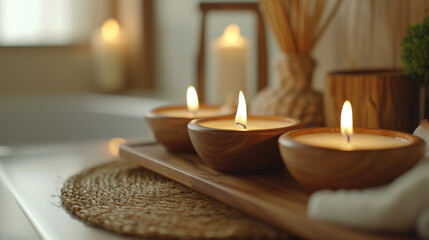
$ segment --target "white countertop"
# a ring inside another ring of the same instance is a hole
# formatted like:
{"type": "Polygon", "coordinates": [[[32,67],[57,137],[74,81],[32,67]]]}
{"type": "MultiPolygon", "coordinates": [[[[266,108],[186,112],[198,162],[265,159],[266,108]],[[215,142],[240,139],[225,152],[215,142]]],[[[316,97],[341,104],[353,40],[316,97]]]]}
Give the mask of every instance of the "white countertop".
{"type": "Polygon", "coordinates": [[[0,97],[0,239],[14,240],[23,239],[51,239],[55,240],[80,239],[103,239],[111,240],[132,238],[121,236],[99,229],[87,226],[82,222],[71,216],[66,210],[61,207],[59,194],[65,180],[71,176],[78,173],[84,169],[116,158],[109,152],[107,143],[110,139],[116,137],[135,140],[151,139],[149,131],[143,120],[143,115],[152,108],[165,103],[165,101],[132,97],[95,94],[83,94],[83,95],[27,97],[0,97]]]}
{"type": "MultiPolygon", "coordinates": [[[[59,195],[64,182],[67,178],[77,173],[86,168],[105,162],[116,159],[108,150],[108,141],[86,142],[62,144],[54,144],[41,146],[14,148],[10,156],[0,159],[0,180],[4,185],[6,189],[10,191],[12,195],[42,239],[105,239],[109,240],[124,239],[132,239],[132,238],[121,236],[99,229],[87,226],[82,222],[73,217],[61,206],[59,195]]],[[[0,233],[0,239],[6,239],[5,233],[0,233]]],[[[8,238],[13,237],[13,233],[9,233],[8,238]]],[[[15,238],[18,239],[21,234],[17,233],[15,238]]],[[[15,231],[19,231],[18,227],[15,231]]]]}

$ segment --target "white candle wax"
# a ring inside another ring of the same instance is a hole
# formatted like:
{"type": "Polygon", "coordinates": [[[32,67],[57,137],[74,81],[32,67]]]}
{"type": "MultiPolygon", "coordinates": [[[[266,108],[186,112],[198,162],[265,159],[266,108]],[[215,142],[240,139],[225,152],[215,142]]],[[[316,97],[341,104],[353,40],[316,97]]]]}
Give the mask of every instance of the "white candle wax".
{"type": "Polygon", "coordinates": [[[328,148],[343,150],[369,150],[378,149],[393,148],[403,146],[410,144],[410,142],[404,139],[395,138],[386,136],[379,135],[363,134],[355,133],[352,137],[350,142],[347,142],[341,133],[317,133],[311,134],[301,135],[294,137],[295,140],[302,143],[314,146],[328,148]]]}
{"type": "Polygon", "coordinates": [[[246,73],[247,55],[249,46],[247,39],[246,39],[240,35],[240,30],[238,26],[233,24],[226,27],[224,34],[213,42],[214,70],[214,78],[216,85],[216,92],[214,101],[219,104],[224,103],[228,96],[235,97],[240,90],[246,91],[246,73]]]}
{"type": "Polygon", "coordinates": [[[185,108],[167,109],[158,111],[158,114],[169,117],[188,118],[196,118],[213,117],[218,116],[225,115],[228,113],[220,109],[204,108],[200,108],[197,113],[198,114],[194,114],[189,111],[185,108]]]}
{"type": "Polygon", "coordinates": [[[270,129],[281,128],[293,125],[295,122],[291,120],[278,120],[270,119],[256,118],[258,119],[248,118],[247,121],[247,126],[246,124],[247,129],[242,128],[244,126],[236,125],[234,119],[217,119],[213,120],[201,121],[199,124],[202,126],[216,129],[231,130],[240,130],[244,131],[253,130],[259,130],[270,129]]]}
{"type": "Polygon", "coordinates": [[[103,24],[102,28],[96,30],[92,37],[92,49],[94,62],[95,80],[95,85],[98,90],[109,92],[120,90],[125,83],[124,49],[124,40],[119,26],[114,19],[109,19],[103,24]]]}

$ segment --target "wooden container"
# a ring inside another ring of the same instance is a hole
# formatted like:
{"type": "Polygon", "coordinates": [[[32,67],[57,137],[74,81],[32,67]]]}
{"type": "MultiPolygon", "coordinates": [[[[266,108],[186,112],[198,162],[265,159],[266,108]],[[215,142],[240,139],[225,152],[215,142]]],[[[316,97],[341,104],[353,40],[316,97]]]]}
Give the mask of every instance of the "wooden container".
{"type": "MultiPolygon", "coordinates": [[[[189,138],[187,126],[188,123],[196,117],[189,116],[177,117],[173,116],[169,116],[163,113],[168,111],[181,110],[186,110],[186,106],[167,106],[154,109],[152,111],[145,115],[145,119],[150,127],[157,141],[160,143],[170,151],[173,152],[195,152],[191,142],[189,138]]],[[[221,115],[229,115],[233,112],[227,112],[225,113],[221,111],[221,107],[219,106],[200,105],[200,110],[206,110],[215,112],[214,114],[220,116],[221,115]],[[218,113],[216,114],[216,110],[218,113]]]]}
{"type": "Polygon", "coordinates": [[[277,142],[280,135],[286,132],[304,127],[299,120],[289,118],[257,116],[249,116],[247,121],[252,121],[252,119],[269,119],[274,120],[287,121],[292,123],[286,127],[257,130],[252,130],[244,131],[219,129],[206,127],[201,125],[202,122],[220,119],[229,119],[233,122],[233,116],[228,117],[221,117],[193,120],[188,124],[189,136],[196,151],[202,160],[211,168],[222,172],[231,173],[255,173],[266,172],[283,166],[280,155],[277,142]]]}
{"type": "Polygon", "coordinates": [[[404,76],[401,70],[394,69],[378,70],[372,70],[341,71],[329,73],[326,80],[324,97],[325,115],[325,123],[327,127],[339,127],[341,110],[344,100],[349,100],[353,107],[354,119],[354,126],[358,128],[375,128],[388,129],[411,132],[417,127],[419,118],[419,91],[417,85],[404,76]]]}
{"type": "Polygon", "coordinates": [[[298,142],[295,138],[301,135],[321,133],[340,133],[340,128],[314,128],[294,131],[283,135],[279,138],[280,151],[284,162],[291,175],[302,185],[314,190],[323,189],[339,189],[344,188],[348,189],[370,187],[388,183],[409,169],[419,160],[424,156],[425,144],[423,140],[411,134],[396,131],[375,129],[354,129],[355,133],[378,135],[401,139],[408,142],[406,146],[391,148],[386,148],[367,150],[341,150],[314,146],[298,142]]]}

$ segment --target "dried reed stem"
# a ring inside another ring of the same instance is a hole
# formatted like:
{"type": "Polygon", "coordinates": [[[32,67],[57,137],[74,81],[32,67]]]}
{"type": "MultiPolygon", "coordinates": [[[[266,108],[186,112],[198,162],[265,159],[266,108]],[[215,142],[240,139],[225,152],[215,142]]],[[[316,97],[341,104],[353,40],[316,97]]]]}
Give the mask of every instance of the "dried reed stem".
{"type": "Polygon", "coordinates": [[[260,8],[265,18],[272,30],[282,51],[288,54],[309,55],[313,47],[317,42],[326,30],[339,8],[343,0],[330,0],[334,2],[334,6],[330,8],[326,7],[326,0],[260,0],[260,8]]]}

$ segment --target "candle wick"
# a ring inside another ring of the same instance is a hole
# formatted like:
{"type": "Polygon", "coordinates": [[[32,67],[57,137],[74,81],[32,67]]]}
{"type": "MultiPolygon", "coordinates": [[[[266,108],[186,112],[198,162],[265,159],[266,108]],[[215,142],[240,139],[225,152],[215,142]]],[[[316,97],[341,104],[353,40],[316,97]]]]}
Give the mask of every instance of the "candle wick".
{"type": "Polygon", "coordinates": [[[241,123],[236,123],[236,125],[240,125],[241,126],[245,129],[247,129],[246,125],[245,125],[241,123]]]}
{"type": "Polygon", "coordinates": [[[348,134],[346,134],[346,138],[348,143],[350,143],[351,139],[351,136],[348,134]]]}

